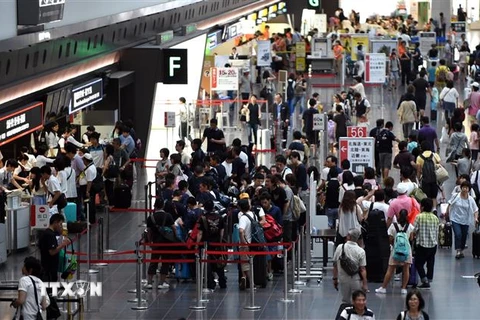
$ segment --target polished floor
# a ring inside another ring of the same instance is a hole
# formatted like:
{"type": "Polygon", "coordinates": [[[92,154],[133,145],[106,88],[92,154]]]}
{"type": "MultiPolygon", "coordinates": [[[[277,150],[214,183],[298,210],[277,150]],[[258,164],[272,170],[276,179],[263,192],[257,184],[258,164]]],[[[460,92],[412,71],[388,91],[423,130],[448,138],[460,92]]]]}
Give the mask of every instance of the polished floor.
{"type": "MultiPolygon", "coordinates": [[[[132,311],[133,303],[127,303],[136,296],[126,291],[135,288],[135,264],[121,263],[99,268],[99,273],[91,276],[91,281],[101,281],[103,285],[103,296],[90,298],[84,318],[88,320],[105,319],[307,319],[333,319],[340,304],[340,297],[333,287],[330,273],[325,274],[323,282],[312,281],[302,288],[303,293],[289,296],[295,302],[286,304],[278,301],[283,295],[283,277],[277,276],[268,284],[267,288],[256,290],[255,304],[261,307],[259,311],[248,311],[243,308],[251,302],[248,292],[240,292],[236,286],[237,270],[231,265],[228,269],[228,289],[218,290],[208,295],[209,302],[205,311],[191,311],[188,307],[195,304],[195,284],[178,282],[170,278],[171,289],[167,290],[150,290],[146,294],[148,309],[143,311],[132,311]]],[[[432,319],[479,319],[475,303],[480,297],[480,290],[475,279],[468,278],[480,270],[480,260],[473,259],[468,248],[464,260],[455,260],[453,249],[440,249],[437,254],[434,279],[431,290],[425,291],[426,309],[432,319]]],[[[119,250],[132,250],[142,231],[140,225],[143,219],[143,213],[111,213],[110,247],[119,250]]],[[[372,293],[380,284],[369,282],[368,306],[376,313],[376,319],[395,319],[399,312],[404,309],[404,298],[400,293],[399,282],[392,282],[393,286],[385,296],[372,293]]],[[[396,92],[383,92],[383,107],[380,88],[367,87],[367,95],[372,105],[371,124],[381,117],[395,122],[394,132],[400,137],[401,129],[396,116],[396,104],[402,92],[403,87],[396,92]]],[[[26,251],[16,253],[10,256],[6,264],[0,266],[0,282],[13,281],[20,277],[22,261],[26,255],[38,255],[36,248],[32,246],[26,251]]],[[[144,207],[143,183],[146,179],[141,173],[134,188],[135,207],[144,207]]],[[[12,319],[13,311],[6,302],[0,302],[0,320],[12,319]]],[[[335,89],[313,89],[321,93],[324,105],[329,105],[335,89]]],[[[0,298],[14,297],[16,291],[0,291],[0,298]]],[[[447,195],[451,191],[454,182],[451,178],[446,184],[447,195]]],[[[113,259],[133,259],[134,255],[125,255],[113,259]]],[[[440,117],[436,125],[439,132],[444,120],[440,117]]],[[[92,237],[94,242],[98,230],[92,229],[92,237]]],[[[392,176],[398,180],[398,170],[393,170],[392,176]]],[[[81,249],[85,252],[85,239],[82,239],[81,249]]],[[[81,273],[80,278],[86,280],[88,275],[81,273]]],[[[228,134],[226,140],[233,139],[234,134],[228,134]]],[[[459,82],[459,93],[464,92],[459,82]]],[[[454,176],[452,168],[446,167],[454,176]]],[[[86,270],[83,263],[81,269],[86,270]]],[[[94,243],[93,250],[97,250],[94,243]]]]}

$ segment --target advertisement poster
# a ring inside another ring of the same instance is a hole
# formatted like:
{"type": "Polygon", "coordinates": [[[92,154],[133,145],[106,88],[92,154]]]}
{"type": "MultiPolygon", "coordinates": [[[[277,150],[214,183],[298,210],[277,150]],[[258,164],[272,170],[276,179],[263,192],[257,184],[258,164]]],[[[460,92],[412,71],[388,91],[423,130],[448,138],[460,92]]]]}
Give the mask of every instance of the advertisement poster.
{"type": "Polygon", "coordinates": [[[351,44],[352,48],[351,53],[351,58],[353,61],[357,61],[357,49],[358,45],[362,45],[363,47],[363,52],[368,52],[369,50],[369,40],[368,35],[366,36],[352,36],[351,39],[351,44]]]}
{"type": "Polygon", "coordinates": [[[232,90],[237,91],[239,87],[239,68],[212,68],[210,75],[211,91],[227,91],[232,90]]]}
{"type": "Polygon", "coordinates": [[[372,40],[371,43],[371,52],[374,53],[384,53],[386,56],[387,59],[392,51],[392,49],[397,49],[397,41],[395,40],[372,40]]]}
{"type": "Polygon", "coordinates": [[[264,40],[266,41],[261,40],[263,41],[257,41],[257,66],[264,67],[270,66],[272,62],[271,50],[270,41],[264,40]]]}
{"type": "Polygon", "coordinates": [[[418,21],[420,26],[422,26],[428,22],[430,9],[430,1],[418,1],[418,21]]]}
{"type": "Polygon", "coordinates": [[[305,58],[306,56],[306,47],[305,42],[298,42],[295,44],[296,56],[297,58],[301,58],[301,57],[305,58]]]}
{"type": "Polygon", "coordinates": [[[366,167],[374,167],[374,150],[375,138],[346,138],[342,137],[339,141],[340,147],[340,162],[347,158],[351,163],[351,171],[357,174],[363,174],[366,167]]]}
{"type": "MultiPolygon", "coordinates": [[[[347,54],[351,54],[352,44],[352,38],[350,34],[340,34],[339,36],[339,40],[340,40],[342,45],[344,49],[344,53],[347,54]]],[[[334,45],[334,43],[331,44],[334,45]]]]}
{"type": "Polygon", "coordinates": [[[383,84],[386,79],[386,56],[382,53],[366,53],[366,58],[365,66],[366,64],[365,83],[376,83],[383,84]]]}

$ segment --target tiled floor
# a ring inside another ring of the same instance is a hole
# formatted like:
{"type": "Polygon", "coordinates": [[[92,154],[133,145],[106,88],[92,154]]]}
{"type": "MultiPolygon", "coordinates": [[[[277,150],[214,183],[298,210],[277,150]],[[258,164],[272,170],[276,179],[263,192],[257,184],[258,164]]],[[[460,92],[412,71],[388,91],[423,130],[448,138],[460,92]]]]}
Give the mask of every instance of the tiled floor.
{"type": "MultiPolygon", "coordinates": [[[[131,309],[133,303],[126,303],[135,296],[127,291],[135,287],[135,264],[113,264],[100,270],[99,274],[92,276],[92,281],[103,281],[103,298],[91,298],[89,311],[83,319],[177,319],[181,318],[194,319],[333,319],[340,302],[339,294],[334,289],[331,282],[331,274],[327,274],[323,283],[311,282],[303,288],[303,293],[289,296],[296,301],[287,305],[277,300],[282,297],[283,278],[278,276],[264,289],[257,289],[254,302],[262,308],[258,311],[253,312],[242,309],[250,302],[248,292],[239,292],[235,282],[237,275],[236,268],[230,266],[228,276],[228,290],[219,290],[207,296],[210,300],[205,311],[192,311],[188,308],[195,303],[195,285],[191,283],[177,283],[172,278],[170,290],[155,290],[147,292],[148,309],[144,311],[135,311],[131,309]]],[[[475,302],[480,298],[480,289],[474,279],[463,279],[463,275],[471,276],[480,270],[480,260],[473,259],[468,250],[465,259],[459,261],[455,260],[452,250],[442,248],[437,254],[435,277],[431,290],[424,293],[426,301],[426,310],[432,319],[479,319],[475,302]]],[[[119,250],[130,250],[134,248],[134,243],[140,236],[142,229],[138,226],[143,219],[143,214],[129,213],[112,213],[111,218],[110,247],[119,250]]],[[[368,294],[368,305],[376,314],[376,319],[394,319],[400,311],[404,309],[404,298],[400,294],[399,284],[394,282],[394,288],[386,295],[368,294]]],[[[380,107],[381,97],[379,88],[367,88],[367,94],[373,106],[372,125],[379,116],[395,122],[394,132],[400,135],[401,129],[396,116],[396,102],[401,92],[384,92],[384,108],[380,107]]],[[[10,256],[6,264],[0,267],[0,281],[19,279],[23,259],[27,254],[39,255],[33,246],[26,252],[21,252],[10,256]]],[[[13,312],[5,302],[0,302],[0,320],[10,319],[13,312]]],[[[135,187],[135,206],[144,207],[142,183],[135,187]]],[[[327,106],[332,94],[337,90],[331,89],[319,89],[327,106]]],[[[13,297],[14,292],[0,291],[0,297],[13,297]]],[[[368,287],[372,292],[380,285],[371,282],[368,287]]],[[[447,192],[452,189],[453,183],[452,178],[447,184],[447,192]]],[[[398,180],[398,170],[393,170],[392,176],[398,180]]],[[[92,230],[92,237],[96,236],[96,230],[92,230]]],[[[86,275],[82,274],[81,278],[86,280],[86,275]]],[[[146,181],[141,176],[138,181],[146,181]]],[[[81,251],[85,250],[84,242],[81,251]]],[[[443,123],[441,118],[438,123],[443,123]]]]}

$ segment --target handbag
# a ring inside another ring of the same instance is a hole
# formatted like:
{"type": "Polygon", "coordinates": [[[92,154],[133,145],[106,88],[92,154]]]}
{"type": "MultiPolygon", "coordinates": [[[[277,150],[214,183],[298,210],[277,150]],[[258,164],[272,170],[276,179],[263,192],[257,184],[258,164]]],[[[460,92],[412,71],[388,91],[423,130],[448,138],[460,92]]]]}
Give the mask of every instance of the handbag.
{"type": "MultiPolygon", "coordinates": [[[[57,208],[59,211],[67,206],[67,200],[65,194],[62,193],[57,199],[53,205],[57,205],[57,208]]],[[[53,198],[53,196],[55,195],[51,194],[53,198]]]]}
{"type": "Polygon", "coordinates": [[[75,273],[77,269],[77,257],[76,259],[73,243],[73,242],[70,238],[71,251],[71,255],[67,256],[65,253],[64,267],[65,266],[63,271],[61,273],[61,278],[65,280],[69,279],[68,280],[72,279],[72,278],[75,273]]]}
{"type": "Polygon", "coordinates": [[[424,199],[427,198],[427,197],[423,190],[417,186],[412,192],[410,196],[415,198],[419,203],[424,199]]]}
{"type": "Polygon", "coordinates": [[[447,170],[440,164],[437,164],[436,167],[435,171],[436,177],[438,183],[441,184],[449,179],[449,175],[447,170]]]}
{"type": "MultiPolygon", "coordinates": [[[[38,296],[35,281],[29,275],[29,277],[32,282],[34,289],[35,299],[37,307],[38,305],[38,310],[36,316],[36,320],[43,320],[43,315],[42,317],[41,311],[39,305],[38,296]]],[[[20,319],[23,319],[23,316],[20,316],[20,319]]]]}
{"type": "Polygon", "coordinates": [[[457,143],[456,147],[451,150],[448,157],[447,156],[446,162],[448,163],[453,161],[457,159],[456,158],[457,150],[460,145],[462,140],[461,140],[457,143]]]}
{"type": "Polygon", "coordinates": [[[109,156],[111,157],[108,168],[106,170],[104,174],[104,177],[108,179],[114,179],[118,177],[120,173],[120,170],[118,165],[116,164],[114,159],[113,156],[109,156]]]}

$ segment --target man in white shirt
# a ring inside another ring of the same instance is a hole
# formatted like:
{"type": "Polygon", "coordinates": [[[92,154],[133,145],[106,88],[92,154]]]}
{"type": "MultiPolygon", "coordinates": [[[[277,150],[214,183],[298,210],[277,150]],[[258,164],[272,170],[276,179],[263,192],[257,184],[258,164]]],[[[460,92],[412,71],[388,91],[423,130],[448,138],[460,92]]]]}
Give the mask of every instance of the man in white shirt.
{"type": "MultiPolygon", "coordinates": [[[[256,218],[252,211],[250,211],[250,205],[249,200],[243,199],[238,201],[238,204],[241,214],[238,225],[240,237],[240,244],[247,244],[251,243],[252,239],[251,228],[251,219],[256,221],[256,218]]],[[[247,281],[249,281],[249,276],[250,266],[248,262],[249,257],[245,255],[241,255],[240,260],[245,262],[241,264],[242,277],[241,277],[239,286],[241,290],[245,290],[247,286],[247,281]]],[[[250,251],[248,246],[241,246],[238,251],[245,252],[250,251]]]]}
{"type": "MultiPolygon", "coordinates": [[[[380,189],[381,190],[372,190],[364,197],[359,197],[357,200],[357,204],[361,206],[363,210],[370,212],[372,210],[378,210],[383,212],[386,220],[388,218],[387,213],[388,213],[389,205],[385,203],[385,195],[384,191],[380,189]]],[[[394,216],[394,222],[396,222],[396,218],[394,216]]]]}
{"type": "Polygon", "coordinates": [[[42,176],[41,181],[46,186],[48,193],[51,198],[49,202],[48,200],[48,205],[50,209],[50,214],[60,213],[61,209],[57,208],[57,203],[61,196],[65,197],[62,190],[59,180],[52,174],[52,169],[48,166],[44,166],[40,168],[42,176]]]}
{"type": "Polygon", "coordinates": [[[187,166],[190,164],[191,160],[191,155],[188,154],[188,152],[185,152],[185,141],[183,140],[179,140],[176,142],[175,149],[181,156],[181,162],[182,164],[187,166]]]}
{"type": "Polygon", "coordinates": [[[97,169],[94,164],[92,155],[89,153],[85,153],[82,158],[85,164],[85,168],[80,175],[80,187],[84,196],[83,199],[88,199],[89,203],[88,202],[90,213],[89,222],[93,224],[96,222],[95,198],[96,194],[100,191],[97,187],[94,182],[97,176],[97,169]]]}

